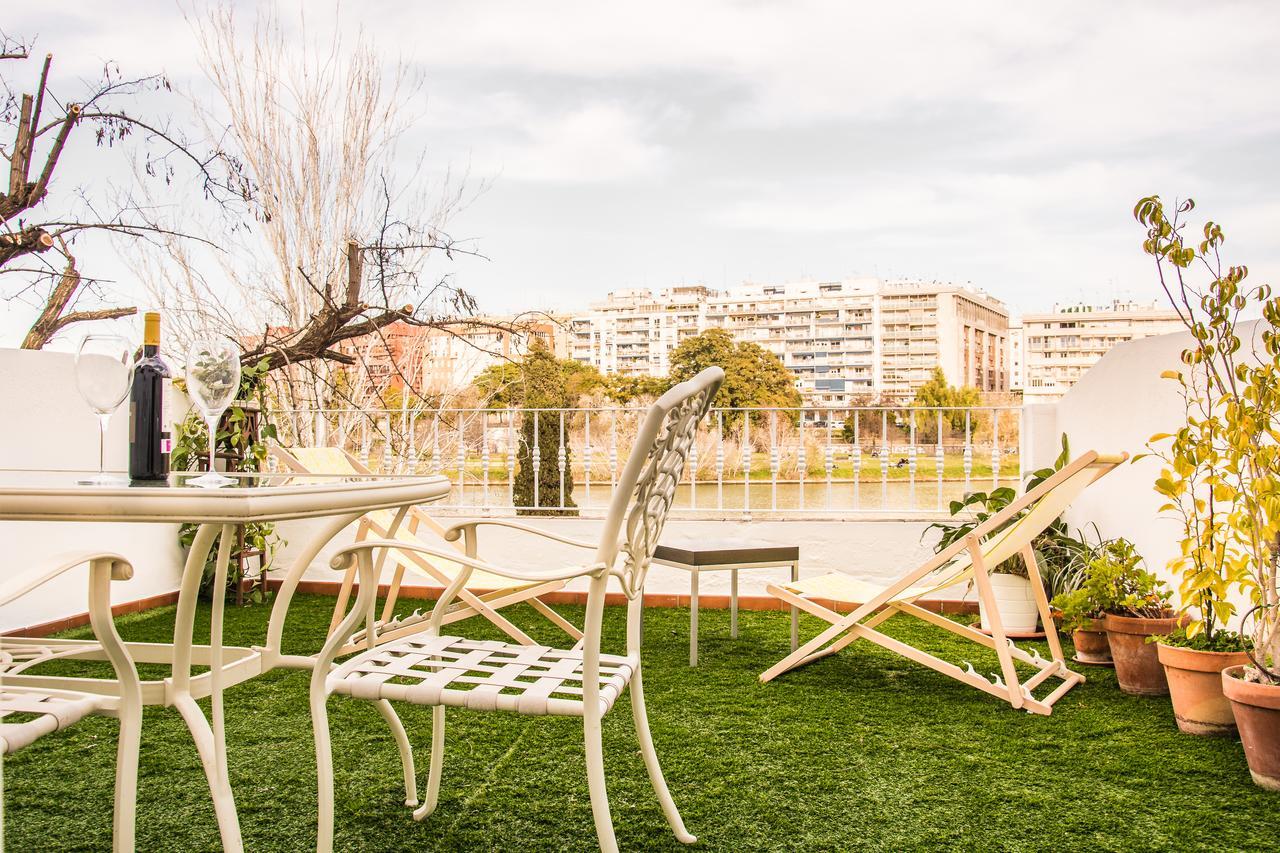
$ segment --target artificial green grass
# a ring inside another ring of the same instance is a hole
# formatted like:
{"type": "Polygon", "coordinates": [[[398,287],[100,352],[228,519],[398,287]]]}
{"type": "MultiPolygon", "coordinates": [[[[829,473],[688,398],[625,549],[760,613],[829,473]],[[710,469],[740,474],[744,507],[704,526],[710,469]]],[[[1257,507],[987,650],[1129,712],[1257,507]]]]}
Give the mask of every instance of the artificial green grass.
{"type": "MultiPolygon", "coordinates": [[[[703,611],[700,668],[687,667],[687,610],[646,611],[645,682],[652,729],[673,796],[704,850],[1280,850],[1280,797],[1252,786],[1239,741],[1191,737],[1177,732],[1168,700],[1120,694],[1110,669],[1085,667],[1089,681],[1059,701],[1051,718],[1032,716],[864,642],[761,686],[756,675],[787,652],[788,618],[781,612],[743,612],[738,640],[729,639],[725,611],[703,611]]],[[[578,720],[450,710],[441,803],[435,815],[416,824],[405,807],[396,750],[386,726],[368,703],[337,697],[329,701],[337,780],[337,850],[583,850],[595,847],[578,720]]],[[[226,703],[230,770],[247,851],[294,851],[314,848],[315,770],[307,701],[308,672],[279,670],[229,690],[226,703]]],[[[92,717],[5,760],[6,840],[10,851],[109,849],[116,722],[92,717]]],[[[148,708],[142,738],[138,839],[140,850],[211,850],[220,847],[212,805],[193,745],[175,710],[148,708]]],[[[647,781],[625,696],[605,719],[606,770],[618,841],[623,849],[685,849],[671,836],[647,781]]],[[[922,623],[896,616],[884,629],[951,660],[971,659],[983,672],[995,671],[995,658],[922,623]]],[[[291,651],[315,651],[328,624],[332,598],[298,597],[285,635],[291,651]]],[[[172,607],[120,620],[126,639],[164,642],[172,637],[172,607]]],[[[260,643],[268,610],[260,605],[227,614],[227,643],[260,643]]],[[[398,705],[414,746],[422,788],[430,738],[430,710],[398,705]]],[[[528,607],[507,610],[544,642],[563,639],[528,607]]],[[[623,610],[609,607],[605,625],[611,643],[622,640],[623,610]]],[[[472,619],[461,626],[470,637],[498,637],[488,624],[472,619]]],[[[565,607],[564,612],[578,622],[582,608],[565,607]]],[[[819,625],[803,616],[802,633],[819,625]]]]}

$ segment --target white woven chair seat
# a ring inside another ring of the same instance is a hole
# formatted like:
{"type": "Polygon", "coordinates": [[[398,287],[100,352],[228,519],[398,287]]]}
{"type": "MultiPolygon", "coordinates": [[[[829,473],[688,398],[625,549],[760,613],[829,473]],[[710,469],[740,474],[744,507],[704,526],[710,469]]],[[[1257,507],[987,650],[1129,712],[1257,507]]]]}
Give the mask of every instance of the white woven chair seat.
{"type": "MultiPolygon", "coordinates": [[[[452,637],[413,636],[381,646],[344,662],[328,676],[328,691],[368,700],[399,700],[421,705],[440,705],[478,710],[503,710],[535,715],[583,716],[582,651],[452,637]]],[[[636,656],[600,655],[600,712],[606,713],[627,686],[638,663],[636,656]]]]}
{"type": "Polygon", "coordinates": [[[101,644],[94,641],[48,641],[35,644],[16,642],[12,639],[6,639],[0,649],[0,674],[15,674],[47,661],[95,652],[101,650],[101,644]]]}
{"type": "Polygon", "coordinates": [[[110,697],[64,691],[9,687],[0,688],[0,752],[8,754],[31,744],[40,737],[71,725],[88,715],[106,707],[110,697]],[[30,717],[20,722],[6,722],[5,719],[16,715],[30,717]]]}

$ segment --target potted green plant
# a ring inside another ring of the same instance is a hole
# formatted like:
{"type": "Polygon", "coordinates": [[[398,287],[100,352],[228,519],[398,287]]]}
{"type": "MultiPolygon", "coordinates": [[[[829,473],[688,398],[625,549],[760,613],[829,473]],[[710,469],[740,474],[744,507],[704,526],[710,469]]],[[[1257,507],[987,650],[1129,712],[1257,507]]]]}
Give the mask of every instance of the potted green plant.
{"type": "Polygon", "coordinates": [[[1168,693],[1168,685],[1154,646],[1147,641],[1152,636],[1168,634],[1178,625],[1179,619],[1168,603],[1171,593],[1166,584],[1144,568],[1143,559],[1128,540],[1116,539],[1107,543],[1089,562],[1082,598],[1101,613],[1109,647],[1121,690],[1134,695],[1162,695],[1168,693]]]}
{"type": "MultiPolygon", "coordinates": [[[[1077,587],[1082,576],[1080,555],[1089,551],[1082,533],[1073,537],[1064,521],[1059,517],[1032,544],[1043,581],[1050,596],[1077,587]]],[[[1009,558],[991,569],[990,579],[1002,625],[1006,631],[1016,634],[1030,634],[1036,632],[1039,613],[1025,563],[1020,555],[1009,558]]],[[[1001,487],[988,492],[971,492],[962,499],[949,502],[950,514],[959,518],[952,522],[934,522],[925,531],[937,528],[942,532],[935,550],[941,551],[967,536],[980,525],[1015,501],[1019,495],[1013,488],[1001,487]]],[[[1061,452],[1053,466],[1038,470],[1029,475],[1025,489],[1031,490],[1064,466],[1070,459],[1069,443],[1065,434],[1061,438],[1061,452]]],[[[985,603],[979,601],[980,627],[985,628],[988,622],[985,603]]],[[[1044,626],[1045,630],[1052,630],[1054,626],[1044,626]]]]}
{"type": "Polygon", "coordinates": [[[1203,239],[1189,246],[1183,237],[1184,217],[1195,207],[1191,199],[1180,203],[1169,217],[1158,197],[1140,199],[1133,213],[1146,230],[1143,250],[1154,258],[1161,286],[1196,342],[1182,353],[1183,369],[1166,371],[1164,375],[1178,384],[1186,409],[1185,423],[1173,433],[1153,436],[1150,445],[1164,465],[1155,487],[1167,500],[1162,509],[1183,521],[1182,555],[1170,565],[1179,576],[1182,601],[1192,618],[1182,639],[1171,638],[1169,661],[1194,661],[1208,673],[1197,679],[1208,696],[1213,667],[1222,665],[1220,683],[1236,719],[1254,780],[1259,785],[1280,791],[1280,590],[1277,585],[1276,551],[1280,549],[1280,336],[1280,301],[1267,285],[1247,285],[1248,267],[1224,265],[1221,254],[1224,236],[1221,226],[1209,221],[1203,227],[1203,239]],[[1225,631],[1236,613],[1233,590],[1251,602],[1248,636],[1239,638],[1225,631]],[[1204,656],[1224,652],[1223,645],[1250,660],[1229,665],[1231,658],[1204,656]],[[1257,310],[1262,318],[1244,330],[1243,318],[1257,310]],[[1193,269],[1207,274],[1207,284],[1193,281],[1193,269]]]}
{"type": "Polygon", "coordinates": [[[1120,603],[1109,598],[1111,587],[1089,582],[1089,565],[1109,548],[1118,547],[1119,540],[1108,540],[1091,547],[1087,545],[1079,584],[1055,594],[1051,604],[1059,612],[1061,630],[1071,635],[1076,661],[1085,664],[1112,666],[1113,661],[1105,625],[1105,615],[1109,607],[1116,607],[1120,603]]]}

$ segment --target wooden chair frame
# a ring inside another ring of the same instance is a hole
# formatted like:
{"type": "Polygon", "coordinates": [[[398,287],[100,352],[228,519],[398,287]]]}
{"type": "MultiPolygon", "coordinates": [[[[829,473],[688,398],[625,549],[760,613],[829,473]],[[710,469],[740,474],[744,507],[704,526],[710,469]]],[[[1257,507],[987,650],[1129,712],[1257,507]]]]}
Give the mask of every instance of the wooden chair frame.
{"type": "MultiPolygon", "coordinates": [[[[497,611],[520,602],[527,603],[575,640],[582,640],[582,632],[538,597],[564,588],[566,581],[546,581],[534,584],[516,583],[489,590],[459,589],[456,598],[442,618],[442,625],[481,615],[522,645],[535,645],[530,636],[497,611]]],[[[447,589],[457,573],[443,570],[426,554],[406,549],[397,551],[396,565],[379,619],[369,628],[355,632],[338,653],[343,655],[367,648],[365,633],[371,629],[377,645],[417,633],[426,629],[430,615],[417,612],[405,617],[396,617],[395,608],[408,567],[447,589]]],[[[382,525],[373,514],[362,517],[357,525],[356,542],[373,539],[418,541],[419,531],[425,529],[450,542],[457,542],[457,535],[447,538],[449,530],[418,506],[398,509],[390,523],[382,525]]],[[[337,628],[348,608],[358,569],[353,563],[344,574],[329,628],[330,633],[337,628]]],[[[291,472],[305,476],[321,475],[326,473],[312,470],[287,449],[273,446],[272,453],[291,472]]],[[[374,473],[342,448],[327,448],[340,454],[355,474],[368,476],[374,473]]],[[[475,541],[468,541],[457,547],[463,556],[475,556],[475,541]]],[[[380,578],[389,552],[385,549],[378,555],[375,578],[380,578]]]]}
{"type": "Polygon", "coordinates": [[[1079,493],[1127,459],[1127,454],[1107,457],[1091,451],[1073,461],[917,569],[905,575],[847,614],[839,613],[783,585],[771,584],[766,589],[773,595],[831,624],[825,629],[759,676],[765,683],[788,671],[834,653],[862,638],[1034,714],[1049,715],[1055,702],[1086,677],[1068,668],[1056,631],[1032,542],[1061,512],[1042,512],[1036,523],[1020,524],[1023,512],[1034,508],[1051,495],[1069,504],[1079,493]],[[1003,627],[989,577],[991,569],[1014,554],[1023,557],[1051,655],[1049,661],[1016,646],[1003,627]],[[895,614],[907,614],[996,652],[1001,672],[990,681],[968,665],[966,669],[880,632],[876,627],[895,614]],[[980,601],[984,604],[990,635],[919,606],[916,601],[922,596],[965,579],[971,576],[980,601]],[[954,561],[967,559],[970,566],[922,589],[911,587],[946,569],[954,561]],[[1042,699],[1036,699],[1032,691],[1054,676],[1063,682],[1042,699]],[[1035,669],[1036,673],[1021,681],[1016,667],[1018,661],[1035,669]]]}

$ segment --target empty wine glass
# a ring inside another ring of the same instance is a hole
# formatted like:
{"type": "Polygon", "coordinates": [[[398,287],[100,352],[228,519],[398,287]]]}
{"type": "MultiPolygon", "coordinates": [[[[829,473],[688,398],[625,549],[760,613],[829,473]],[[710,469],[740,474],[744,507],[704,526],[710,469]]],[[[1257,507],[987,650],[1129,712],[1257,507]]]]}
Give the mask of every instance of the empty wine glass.
{"type": "Polygon", "coordinates": [[[217,425],[222,415],[236,395],[240,384],[241,372],[238,346],[230,339],[211,337],[194,340],[187,354],[185,374],[188,394],[204,416],[209,429],[209,461],[208,472],[189,481],[188,484],[208,488],[215,488],[235,483],[234,479],[218,474],[215,469],[215,456],[217,425]]]}
{"type": "Polygon", "coordinates": [[[129,394],[132,374],[133,348],[128,340],[118,335],[102,334],[89,334],[82,340],[77,350],[75,365],[77,387],[82,397],[99,418],[99,468],[96,476],[78,481],[81,485],[128,485],[127,478],[105,473],[105,437],[111,416],[129,394]]]}

